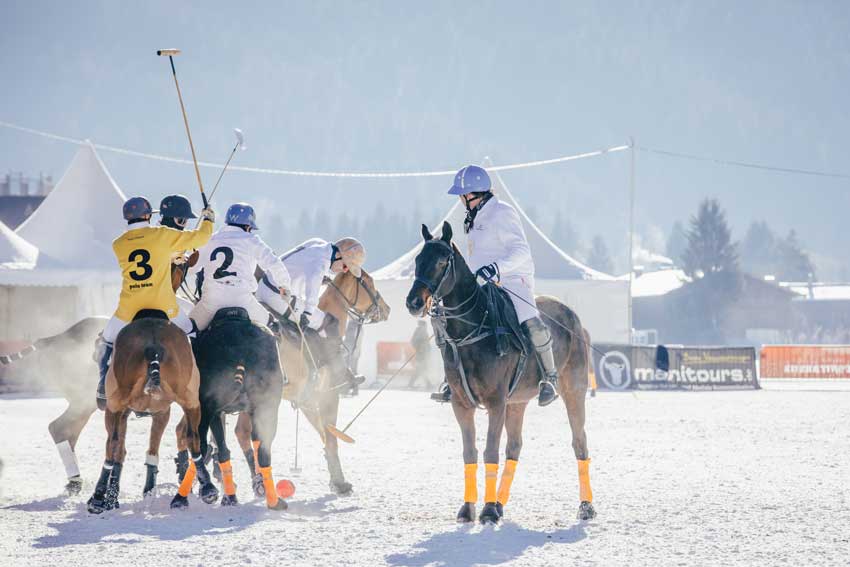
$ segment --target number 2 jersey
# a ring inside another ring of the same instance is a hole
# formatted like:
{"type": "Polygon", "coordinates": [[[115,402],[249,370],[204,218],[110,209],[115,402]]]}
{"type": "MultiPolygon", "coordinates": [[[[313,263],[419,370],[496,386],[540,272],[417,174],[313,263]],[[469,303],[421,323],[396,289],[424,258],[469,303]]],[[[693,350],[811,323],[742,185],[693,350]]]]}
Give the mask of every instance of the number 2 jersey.
{"type": "Polygon", "coordinates": [[[123,280],[118,307],[114,316],[124,321],[130,321],[141,309],[155,309],[163,311],[169,318],[173,318],[179,313],[171,281],[171,262],[174,253],[199,248],[206,244],[213,232],[213,223],[205,219],[198,229],[182,231],[162,226],[150,226],[148,222],[142,221],[130,225],[126,232],[114,240],[112,246],[121,268],[123,280]]]}
{"type": "Polygon", "coordinates": [[[288,290],[290,286],[290,276],[285,266],[275,253],[257,234],[246,232],[238,226],[225,226],[216,232],[199,251],[199,259],[191,272],[203,271],[202,299],[210,297],[225,299],[229,296],[254,293],[257,289],[257,280],[255,274],[257,267],[272,276],[277,285],[288,290]]]}

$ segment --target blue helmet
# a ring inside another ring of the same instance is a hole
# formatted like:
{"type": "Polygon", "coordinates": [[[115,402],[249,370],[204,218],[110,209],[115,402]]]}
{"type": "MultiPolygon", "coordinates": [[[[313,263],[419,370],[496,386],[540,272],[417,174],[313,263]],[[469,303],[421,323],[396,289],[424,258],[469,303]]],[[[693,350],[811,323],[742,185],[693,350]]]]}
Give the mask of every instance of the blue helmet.
{"type": "Polygon", "coordinates": [[[172,195],[164,197],[161,202],[159,212],[162,217],[184,218],[191,219],[198,218],[192,210],[190,201],[184,195],[172,195]]]}
{"type": "Polygon", "coordinates": [[[150,202],[145,197],[137,196],[128,199],[123,206],[123,216],[125,220],[130,221],[143,218],[143,217],[151,215],[153,212],[150,202]]]}
{"type": "Polygon", "coordinates": [[[491,191],[492,187],[490,178],[485,169],[481,167],[473,165],[469,165],[460,170],[456,175],[452,187],[449,189],[448,194],[455,195],[463,195],[476,192],[482,192],[491,191]]]}
{"type": "Polygon", "coordinates": [[[250,204],[244,203],[237,203],[230,206],[227,211],[225,221],[229,225],[241,225],[248,226],[254,230],[257,230],[256,219],[254,209],[250,204]]]}

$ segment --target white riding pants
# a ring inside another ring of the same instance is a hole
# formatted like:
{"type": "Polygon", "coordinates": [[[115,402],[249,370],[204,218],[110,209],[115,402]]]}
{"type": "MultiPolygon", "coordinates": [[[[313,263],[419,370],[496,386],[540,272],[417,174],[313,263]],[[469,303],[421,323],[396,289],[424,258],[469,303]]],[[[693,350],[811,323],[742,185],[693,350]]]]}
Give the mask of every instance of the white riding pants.
{"type": "Polygon", "coordinates": [[[534,281],[533,277],[523,276],[514,276],[510,277],[503,277],[501,281],[501,286],[509,290],[508,294],[513,304],[520,324],[532,318],[539,316],[534,296],[534,281]]]}
{"type": "MultiPolygon", "coordinates": [[[[120,331],[129,324],[129,321],[124,321],[113,315],[104,328],[102,335],[103,340],[108,344],[113,345],[120,331]]],[[[188,335],[193,331],[192,323],[184,305],[185,301],[180,301],[178,297],[178,314],[169,321],[176,325],[188,335]]]]}
{"type": "Polygon", "coordinates": [[[189,316],[195,323],[199,331],[206,329],[219,309],[234,307],[240,307],[246,310],[252,322],[265,328],[269,323],[269,313],[250,292],[234,292],[224,296],[220,295],[204,294],[200,302],[195,305],[189,316]]]}
{"type": "MultiPolygon", "coordinates": [[[[258,286],[256,296],[259,301],[267,305],[279,314],[283,314],[288,310],[289,306],[280,293],[272,290],[261,281],[258,286]]],[[[317,308],[310,315],[310,322],[309,327],[315,330],[320,328],[324,320],[324,312],[317,308]]],[[[296,298],[292,313],[288,316],[291,320],[298,321],[305,305],[300,298],[296,298]]]]}

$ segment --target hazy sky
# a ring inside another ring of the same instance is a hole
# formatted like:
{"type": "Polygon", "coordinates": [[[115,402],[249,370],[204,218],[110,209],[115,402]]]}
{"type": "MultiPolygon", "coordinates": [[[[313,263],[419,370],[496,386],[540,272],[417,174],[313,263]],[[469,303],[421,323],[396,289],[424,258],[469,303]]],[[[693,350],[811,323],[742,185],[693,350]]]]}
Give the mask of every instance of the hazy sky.
{"type": "MultiPolygon", "coordinates": [[[[107,144],[182,157],[190,156],[167,61],[154,56],[158,47],[179,47],[185,52],[175,61],[200,159],[223,162],[233,142],[231,128],[244,129],[250,149],[237,157],[239,165],[316,170],[407,170],[456,168],[489,155],[497,164],[539,159],[625,143],[630,135],[645,146],[781,166],[850,172],[846,139],[850,124],[847,107],[850,66],[850,3],[838,1],[690,2],[271,2],[264,6],[238,2],[2,2],[0,120],[107,144]]],[[[702,197],[719,196],[740,239],[751,219],[765,219],[783,233],[793,226],[812,249],[843,261],[850,237],[845,217],[850,207],[850,182],[730,168],[637,153],[637,219],[643,233],[665,234],[673,221],[691,214],[702,197]]],[[[573,215],[586,241],[595,233],[605,233],[612,247],[621,246],[627,214],[628,154],[511,173],[505,179],[517,195],[547,221],[558,208],[573,215]]],[[[294,217],[304,206],[365,212],[382,199],[391,210],[418,204],[426,211],[444,210],[453,202],[444,193],[451,179],[334,182],[238,173],[226,177],[219,203],[245,199],[294,217]]],[[[124,192],[146,194],[155,200],[173,190],[195,195],[193,169],[102,152],[102,156],[124,192]]],[[[0,169],[60,175],[74,154],[75,147],[0,128],[0,169]]],[[[206,183],[212,185],[218,172],[205,169],[206,183]]]]}

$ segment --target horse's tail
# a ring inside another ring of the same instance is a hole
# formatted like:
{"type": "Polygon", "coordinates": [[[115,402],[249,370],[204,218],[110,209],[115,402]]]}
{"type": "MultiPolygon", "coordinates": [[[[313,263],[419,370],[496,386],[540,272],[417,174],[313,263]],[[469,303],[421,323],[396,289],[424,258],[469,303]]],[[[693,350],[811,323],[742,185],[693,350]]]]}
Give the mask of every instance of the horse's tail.
{"type": "Polygon", "coordinates": [[[144,352],[144,356],[148,363],[146,375],[147,377],[144,389],[145,394],[151,395],[154,399],[158,399],[162,392],[160,372],[160,364],[164,357],[164,349],[161,344],[154,343],[145,347],[144,352]]]}
{"type": "Polygon", "coordinates": [[[233,378],[235,384],[240,388],[243,386],[246,372],[246,368],[242,362],[239,362],[235,367],[233,378]]]}
{"type": "Polygon", "coordinates": [[[38,339],[30,345],[16,352],[3,355],[0,355],[0,365],[8,365],[25,357],[39,350],[50,346],[57,340],[63,338],[64,333],[57,335],[38,339]]]}

